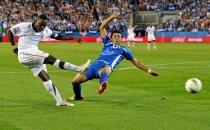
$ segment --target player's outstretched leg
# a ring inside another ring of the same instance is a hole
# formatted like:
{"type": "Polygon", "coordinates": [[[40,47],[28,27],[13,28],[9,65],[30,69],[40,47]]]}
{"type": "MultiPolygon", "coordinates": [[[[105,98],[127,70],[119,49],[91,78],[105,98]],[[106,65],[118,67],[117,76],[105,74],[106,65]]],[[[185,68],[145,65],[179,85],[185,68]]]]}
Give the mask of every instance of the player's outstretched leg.
{"type": "Polygon", "coordinates": [[[81,83],[88,81],[87,77],[83,74],[78,73],[74,78],[72,81],[73,90],[74,92],[74,96],[71,97],[66,100],[72,101],[77,100],[83,100],[84,98],[81,93],[81,83]]]}
{"type": "Polygon", "coordinates": [[[81,73],[85,72],[90,65],[91,60],[90,59],[84,64],[80,66],[77,66],[73,64],[66,62],[60,60],[50,55],[44,60],[44,64],[50,64],[58,68],[66,70],[71,70],[81,73]]]}
{"type": "Polygon", "coordinates": [[[38,77],[39,76],[43,82],[43,84],[48,92],[53,96],[56,101],[56,106],[74,106],[74,104],[72,104],[62,99],[62,98],[58,90],[54,84],[53,83],[51,79],[50,81],[50,78],[47,72],[43,70],[39,73],[38,77]]]}

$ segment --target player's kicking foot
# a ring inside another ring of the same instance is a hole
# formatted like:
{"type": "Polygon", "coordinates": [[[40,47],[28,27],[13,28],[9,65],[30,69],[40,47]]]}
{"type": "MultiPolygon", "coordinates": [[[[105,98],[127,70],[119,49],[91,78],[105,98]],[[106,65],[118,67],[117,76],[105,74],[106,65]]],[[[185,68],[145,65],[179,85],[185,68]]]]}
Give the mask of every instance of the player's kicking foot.
{"type": "Polygon", "coordinates": [[[73,101],[80,100],[80,101],[85,99],[84,98],[83,96],[77,97],[75,96],[71,96],[73,97],[69,97],[69,98],[65,100],[69,101],[73,101]]]}
{"type": "Polygon", "coordinates": [[[82,65],[81,66],[81,72],[79,73],[83,73],[89,68],[91,61],[89,58],[86,63],[82,65]]]}
{"type": "Polygon", "coordinates": [[[57,101],[56,106],[71,106],[71,107],[75,106],[75,105],[65,100],[60,101],[62,102],[58,102],[57,101]]]}
{"type": "Polygon", "coordinates": [[[108,87],[108,82],[103,82],[100,86],[98,90],[98,93],[101,94],[105,91],[104,90],[108,87]]]}

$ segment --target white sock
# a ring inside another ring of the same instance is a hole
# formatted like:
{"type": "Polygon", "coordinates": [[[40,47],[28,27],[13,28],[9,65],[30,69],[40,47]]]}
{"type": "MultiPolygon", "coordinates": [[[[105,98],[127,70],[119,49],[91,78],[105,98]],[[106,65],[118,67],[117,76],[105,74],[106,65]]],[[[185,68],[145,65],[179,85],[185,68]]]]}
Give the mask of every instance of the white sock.
{"type": "Polygon", "coordinates": [[[73,64],[66,62],[60,61],[58,58],[53,65],[54,66],[58,68],[68,70],[72,70],[77,72],[81,72],[82,70],[83,69],[79,66],[77,66],[73,64]]]}
{"type": "Polygon", "coordinates": [[[130,42],[128,42],[128,47],[130,47],[130,42]]]}
{"type": "Polygon", "coordinates": [[[156,42],[153,42],[153,46],[155,50],[156,48],[156,42]]]}
{"type": "Polygon", "coordinates": [[[147,48],[150,49],[150,43],[147,43],[147,48]]]}
{"type": "Polygon", "coordinates": [[[43,83],[48,92],[55,98],[56,102],[61,102],[62,100],[62,98],[59,92],[52,82],[53,81],[49,80],[45,82],[43,82],[43,83]]]}

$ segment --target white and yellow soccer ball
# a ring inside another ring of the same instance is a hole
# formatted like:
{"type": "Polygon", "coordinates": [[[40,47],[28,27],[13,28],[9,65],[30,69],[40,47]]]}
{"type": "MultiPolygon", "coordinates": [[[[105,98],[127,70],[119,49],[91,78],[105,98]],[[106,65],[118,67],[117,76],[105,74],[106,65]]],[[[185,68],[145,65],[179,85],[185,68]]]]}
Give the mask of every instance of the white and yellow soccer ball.
{"type": "Polygon", "coordinates": [[[185,90],[190,93],[196,93],[200,91],[201,91],[202,87],[202,83],[199,79],[195,78],[190,78],[192,79],[187,80],[185,84],[185,90]]]}

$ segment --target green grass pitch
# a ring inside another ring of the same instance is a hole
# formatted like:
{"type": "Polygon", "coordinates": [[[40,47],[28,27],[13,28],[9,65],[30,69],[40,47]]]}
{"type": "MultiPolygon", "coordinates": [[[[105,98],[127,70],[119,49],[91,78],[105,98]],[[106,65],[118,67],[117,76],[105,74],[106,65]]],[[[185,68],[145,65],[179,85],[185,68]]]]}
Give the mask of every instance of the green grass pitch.
{"type": "MultiPolygon", "coordinates": [[[[125,60],[118,66],[112,75],[109,80],[109,86],[101,96],[96,93],[99,86],[98,80],[93,80],[83,84],[83,94],[85,97],[85,101],[74,102],[77,107],[56,107],[54,99],[48,93],[43,86],[41,81],[33,76],[31,72],[17,61],[17,56],[12,53],[11,48],[8,43],[0,43],[0,130],[206,130],[210,128],[210,44],[175,44],[171,43],[165,44],[158,44],[158,49],[148,51],[145,44],[137,44],[136,47],[131,49],[135,57],[139,59],[145,64],[150,66],[151,68],[160,73],[161,78],[157,79],[142,71],[132,67],[131,63],[125,60]],[[184,91],[184,84],[186,80],[194,77],[199,78],[203,84],[203,88],[201,92],[196,94],[190,94],[184,91]]],[[[85,62],[88,58],[95,60],[103,47],[101,43],[84,44],[81,46],[77,44],[57,43],[51,44],[41,44],[40,49],[63,60],[80,65],[85,62]]],[[[60,70],[48,65],[48,70],[51,77],[64,99],[73,95],[71,81],[76,72],[60,70]]]]}

